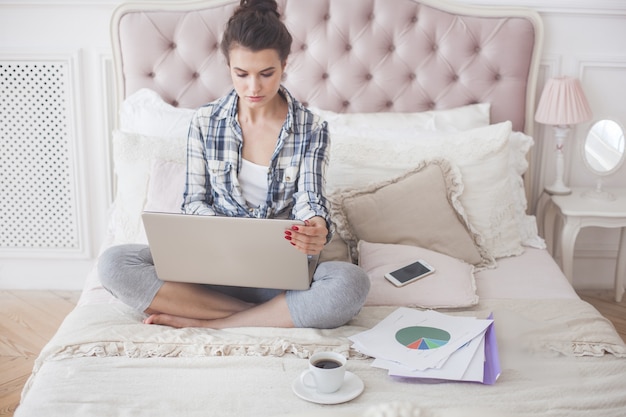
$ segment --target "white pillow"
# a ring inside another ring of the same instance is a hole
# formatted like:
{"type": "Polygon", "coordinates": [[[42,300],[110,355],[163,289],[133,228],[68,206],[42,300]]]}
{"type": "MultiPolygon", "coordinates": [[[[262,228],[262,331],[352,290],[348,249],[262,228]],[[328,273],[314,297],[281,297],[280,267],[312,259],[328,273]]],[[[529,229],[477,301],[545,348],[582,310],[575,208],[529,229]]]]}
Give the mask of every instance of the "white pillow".
{"type": "Polygon", "coordinates": [[[393,244],[370,243],[362,240],[359,244],[359,265],[369,276],[371,283],[370,290],[365,302],[365,306],[400,306],[424,308],[458,308],[471,306],[478,303],[474,273],[474,267],[455,258],[419,247],[393,244]],[[409,264],[421,258],[435,268],[435,273],[400,288],[396,287],[384,278],[385,274],[409,264]]]}
{"type": "Polygon", "coordinates": [[[359,185],[353,183],[351,177],[343,175],[344,170],[353,170],[353,156],[348,152],[336,152],[335,148],[341,146],[345,138],[361,137],[379,140],[394,140],[398,138],[428,137],[439,132],[457,132],[479,127],[489,126],[490,122],[490,103],[480,103],[451,109],[409,113],[393,112],[367,113],[338,113],[312,107],[312,111],[328,122],[328,128],[331,139],[330,162],[330,170],[337,169],[341,175],[328,175],[326,189],[329,194],[341,189],[348,189],[359,185]],[[343,167],[344,162],[349,165],[343,167]]]}
{"type": "Polygon", "coordinates": [[[444,110],[436,110],[410,113],[392,112],[368,113],[338,113],[313,107],[311,110],[329,123],[329,131],[331,136],[335,133],[379,132],[383,134],[400,130],[454,131],[460,131],[483,126],[490,125],[490,103],[480,103],[444,110]]]}
{"type": "Polygon", "coordinates": [[[171,213],[180,213],[182,208],[184,189],[185,191],[186,167],[185,163],[174,161],[154,160],[151,167],[147,192],[146,202],[144,206],[144,211],[149,211],[171,213]]]}
{"type": "Polygon", "coordinates": [[[155,91],[145,88],[139,90],[126,98],[122,104],[119,113],[120,125],[119,129],[128,133],[134,133],[148,136],[169,138],[174,137],[187,137],[189,128],[193,114],[195,113],[195,109],[178,108],[166,103],[155,91]]]}
{"type": "MultiPolygon", "coordinates": [[[[113,132],[113,145],[114,167],[117,179],[114,206],[109,227],[113,236],[113,243],[145,243],[146,240],[142,222],[140,217],[146,203],[149,181],[153,166],[160,166],[154,161],[173,161],[184,166],[186,159],[186,136],[172,138],[156,137],[128,133],[117,130],[113,132]]],[[[171,180],[179,184],[178,176],[171,180]]]]}
{"type": "Polygon", "coordinates": [[[528,162],[527,155],[534,143],[533,138],[521,132],[512,132],[509,138],[509,177],[517,221],[518,221],[522,245],[542,249],[546,248],[545,241],[538,235],[537,222],[535,216],[526,215],[527,204],[526,193],[523,177],[528,168],[528,162]]]}
{"type": "MultiPolygon", "coordinates": [[[[444,133],[432,132],[415,137],[397,137],[393,139],[367,136],[345,136],[333,139],[327,176],[329,184],[335,184],[333,192],[342,193],[341,189],[350,190],[366,188],[370,184],[394,178],[411,169],[425,159],[440,158],[447,159],[460,170],[465,189],[460,198],[470,223],[482,237],[482,245],[493,258],[522,254],[523,250],[521,243],[519,214],[513,195],[510,177],[510,159],[508,141],[511,134],[511,122],[503,122],[497,124],[456,133],[444,133]]],[[[428,196],[419,196],[415,198],[427,200],[428,196]]]]}
{"type": "Polygon", "coordinates": [[[109,226],[115,243],[146,243],[146,238],[140,216],[143,210],[179,212],[184,188],[184,177],[181,184],[180,171],[185,169],[187,136],[191,120],[196,110],[175,107],[165,102],[155,91],[145,88],[128,96],[122,104],[119,112],[120,128],[112,133],[114,166],[117,182],[116,196],[109,226]]]}

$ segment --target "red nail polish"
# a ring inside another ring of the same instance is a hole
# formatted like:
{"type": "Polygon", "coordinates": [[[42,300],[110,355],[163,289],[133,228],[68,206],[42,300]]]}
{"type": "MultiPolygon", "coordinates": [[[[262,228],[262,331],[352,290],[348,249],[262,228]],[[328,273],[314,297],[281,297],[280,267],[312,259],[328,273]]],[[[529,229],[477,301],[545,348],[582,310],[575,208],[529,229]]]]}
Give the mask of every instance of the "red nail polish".
{"type": "Polygon", "coordinates": [[[297,231],[299,230],[298,226],[292,226],[292,230],[297,231]]]}
{"type": "Polygon", "coordinates": [[[288,230],[286,230],[285,233],[286,235],[291,236],[292,234],[292,232],[288,230]]]}
{"type": "Polygon", "coordinates": [[[292,237],[290,236],[285,236],[285,239],[288,240],[292,240],[292,237]]]}

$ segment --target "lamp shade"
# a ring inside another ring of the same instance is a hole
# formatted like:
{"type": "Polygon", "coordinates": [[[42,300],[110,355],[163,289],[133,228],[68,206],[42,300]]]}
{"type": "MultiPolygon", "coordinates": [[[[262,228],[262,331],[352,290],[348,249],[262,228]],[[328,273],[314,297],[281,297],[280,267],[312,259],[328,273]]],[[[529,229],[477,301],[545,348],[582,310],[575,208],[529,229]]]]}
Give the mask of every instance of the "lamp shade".
{"type": "Polygon", "coordinates": [[[587,121],[592,118],[592,113],[588,102],[586,98],[579,80],[572,77],[556,77],[548,80],[545,86],[539,102],[535,116],[535,120],[540,123],[551,125],[573,125],[587,121]]]}

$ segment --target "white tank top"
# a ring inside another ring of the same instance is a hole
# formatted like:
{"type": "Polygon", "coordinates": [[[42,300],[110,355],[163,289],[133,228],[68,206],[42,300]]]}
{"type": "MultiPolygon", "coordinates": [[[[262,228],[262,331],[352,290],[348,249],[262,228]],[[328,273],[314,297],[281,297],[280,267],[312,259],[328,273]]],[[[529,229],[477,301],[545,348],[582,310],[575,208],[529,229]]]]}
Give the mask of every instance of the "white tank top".
{"type": "Polygon", "coordinates": [[[267,177],[269,167],[256,164],[242,158],[242,165],[238,176],[238,180],[241,187],[243,196],[250,207],[258,207],[266,202],[268,190],[268,182],[267,177]]]}

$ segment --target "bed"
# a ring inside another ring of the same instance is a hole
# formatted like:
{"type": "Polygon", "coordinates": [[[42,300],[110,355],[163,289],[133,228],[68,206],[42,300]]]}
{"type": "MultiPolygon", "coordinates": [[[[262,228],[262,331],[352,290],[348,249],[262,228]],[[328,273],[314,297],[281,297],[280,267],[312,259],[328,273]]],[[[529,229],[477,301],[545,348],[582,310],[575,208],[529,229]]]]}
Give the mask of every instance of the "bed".
{"type": "MultiPolygon", "coordinates": [[[[15,416],[306,416],[486,416],[623,416],[626,412],[626,346],[606,319],[577,295],[546,250],[528,206],[534,195],[533,115],[542,39],[542,22],[535,12],[519,8],[478,7],[431,0],[278,0],[286,23],[295,38],[284,84],[301,101],[329,122],[332,142],[327,191],[333,203],[335,235],[322,254],[323,260],[338,259],[359,263],[373,282],[365,308],[347,325],[331,330],[239,328],[219,331],[193,328],[179,329],[141,324],[144,316],[119,303],[100,286],[96,267],[88,276],[79,303],[38,356],[15,416]],[[391,378],[351,345],[349,337],[372,327],[400,307],[440,311],[446,314],[482,318],[493,315],[502,372],[495,384],[391,378]],[[292,384],[306,367],[308,357],[319,350],[336,350],[348,358],[348,370],[363,381],[365,388],[355,399],[331,405],[304,400],[293,393],[292,384]],[[437,269],[436,280],[422,280],[399,292],[383,281],[382,274],[417,257],[426,257],[437,269]]],[[[120,117],[111,138],[117,186],[105,247],[122,242],[146,242],[139,215],[143,210],[176,211],[180,205],[187,125],[194,109],[230,90],[229,76],[217,46],[225,21],[237,5],[231,0],[128,3],[116,8],[111,24],[120,117]]]]}

